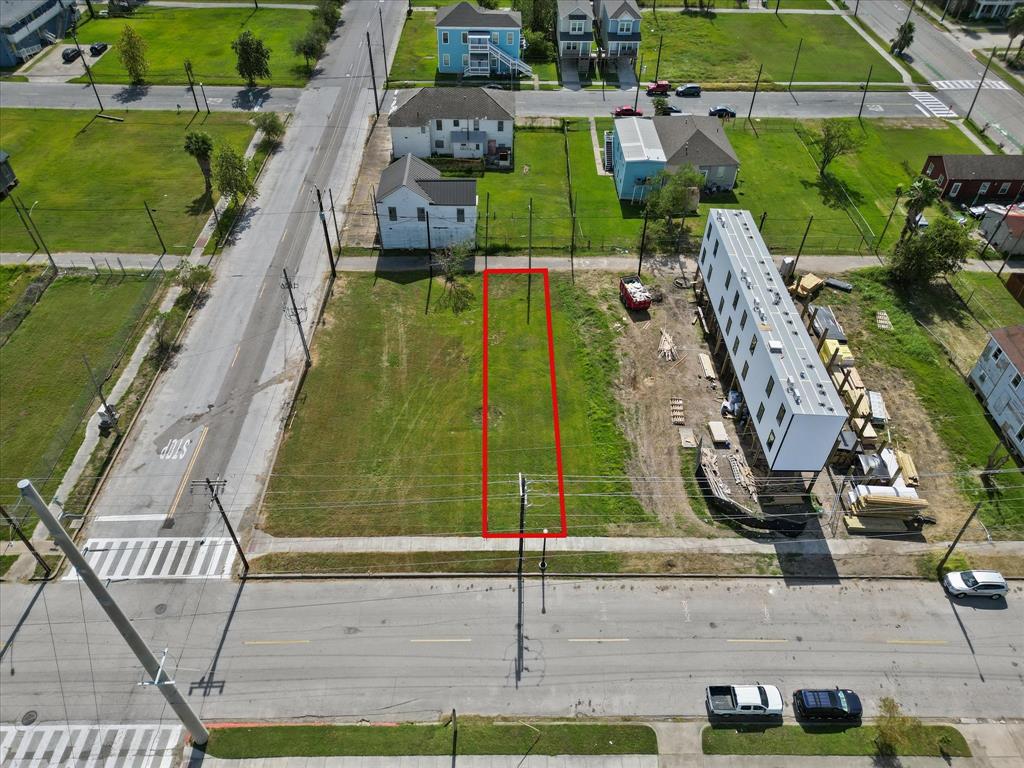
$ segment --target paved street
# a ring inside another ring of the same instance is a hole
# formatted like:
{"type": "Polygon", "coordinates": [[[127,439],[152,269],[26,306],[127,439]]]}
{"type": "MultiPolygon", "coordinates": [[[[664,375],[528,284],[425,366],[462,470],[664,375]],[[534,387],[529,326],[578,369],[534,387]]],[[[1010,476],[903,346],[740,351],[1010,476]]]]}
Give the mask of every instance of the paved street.
{"type": "MultiPolygon", "coordinates": [[[[979,81],[985,65],[976,60],[958,44],[919,15],[914,15],[916,27],[914,41],[907,53],[913,57],[913,64],[925,77],[937,81],[966,80],[979,81]]],[[[996,142],[1007,142],[1007,150],[1019,152],[1024,145],[1024,96],[1013,90],[983,89],[978,96],[971,120],[979,126],[991,123],[988,133],[996,142]]],[[[908,5],[896,0],[872,0],[861,3],[860,17],[885,39],[890,39],[907,15],[908,5]]],[[[952,104],[958,115],[963,116],[967,113],[976,92],[972,89],[941,90],[939,96],[945,101],[952,104]]]]}
{"type": "MultiPolygon", "coordinates": [[[[787,692],[804,685],[846,685],[860,692],[871,715],[880,696],[893,695],[912,713],[925,717],[1024,718],[1021,639],[1024,635],[1024,587],[1015,584],[1007,601],[950,602],[935,583],[850,581],[838,585],[764,580],[555,580],[526,582],[522,679],[516,683],[517,597],[514,579],[451,579],[385,581],[236,583],[222,581],[153,583],[114,580],[111,590],[154,649],[168,648],[172,674],[206,719],[288,718],[397,720],[433,718],[445,711],[541,716],[606,715],[703,715],[703,687],[712,682],[772,682],[787,692]]],[[[159,722],[164,704],[156,690],[138,687],[140,668],[92,599],[71,581],[47,585],[4,659],[0,721],[14,722],[33,709],[43,721],[159,722]]],[[[0,630],[6,638],[37,585],[3,585],[0,630]]]]}
{"type": "MultiPolygon", "coordinates": [[[[93,110],[98,108],[96,97],[88,84],[21,82],[5,82],[0,85],[0,100],[5,107],[59,108],[93,110]]],[[[108,111],[130,109],[195,111],[195,102],[188,86],[150,86],[96,85],[104,107],[108,111]]],[[[295,88],[260,88],[252,89],[234,86],[205,86],[206,103],[201,92],[197,90],[200,109],[204,110],[207,101],[212,111],[267,109],[283,112],[293,112],[304,90],[295,88]]],[[[342,77],[326,77],[314,79],[310,87],[315,92],[318,86],[338,87],[336,81],[342,77]],[[335,81],[334,86],[326,86],[330,81],[335,81]]]]}

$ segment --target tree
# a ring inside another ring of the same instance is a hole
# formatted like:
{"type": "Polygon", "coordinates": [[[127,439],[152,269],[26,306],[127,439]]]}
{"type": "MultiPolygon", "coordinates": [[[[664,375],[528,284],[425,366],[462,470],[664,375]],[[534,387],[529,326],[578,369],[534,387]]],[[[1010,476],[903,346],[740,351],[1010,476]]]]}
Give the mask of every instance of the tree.
{"type": "Polygon", "coordinates": [[[691,165],[681,167],[674,172],[661,171],[654,177],[643,207],[649,219],[653,221],[653,230],[651,234],[654,240],[666,244],[677,244],[685,229],[685,223],[676,224],[676,220],[694,211],[699,200],[699,191],[704,183],[703,176],[691,165]]]}
{"type": "Polygon", "coordinates": [[[465,243],[456,243],[447,247],[434,257],[434,264],[441,269],[445,287],[442,304],[449,306],[455,314],[467,309],[473,298],[472,290],[469,285],[463,278],[466,262],[470,255],[470,246],[465,243]]]}
{"type": "Polygon", "coordinates": [[[531,62],[547,62],[554,61],[556,57],[556,49],[548,33],[542,32],[526,31],[524,35],[527,42],[527,46],[524,55],[524,59],[531,62]]]}
{"type": "Polygon", "coordinates": [[[249,30],[245,30],[231,45],[237,57],[236,69],[241,77],[245,79],[249,87],[256,87],[256,78],[269,78],[271,74],[269,67],[269,59],[272,51],[249,30]]]}
{"type": "Polygon", "coordinates": [[[184,147],[185,151],[193,157],[197,162],[204,177],[207,195],[212,190],[211,176],[211,161],[213,153],[213,139],[206,131],[190,131],[186,134],[184,147]]]}
{"type": "Polygon", "coordinates": [[[255,126],[263,135],[265,141],[274,146],[279,144],[285,132],[285,126],[278,113],[271,111],[256,113],[252,120],[252,122],[255,126]]]}
{"type": "Polygon", "coordinates": [[[197,295],[204,285],[208,283],[212,278],[212,271],[208,266],[201,264],[193,264],[185,258],[180,264],[177,271],[176,280],[177,284],[183,288],[187,293],[193,296],[197,295]]]}
{"type": "Polygon", "coordinates": [[[928,177],[920,176],[909,186],[905,203],[907,214],[904,226],[900,236],[900,242],[916,231],[918,218],[925,208],[934,203],[940,198],[941,191],[936,183],[928,177]]]}
{"type": "Polygon", "coordinates": [[[1008,16],[1006,24],[1006,29],[1009,36],[1009,40],[1006,51],[1004,55],[1004,60],[1008,60],[1009,56],[1009,50],[1014,39],[1018,36],[1022,36],[1022,40],[1018,49],[1017,56],[1019,57],[1024,49],[1024,6],[1019,6],[1008,16]]]}
{"type": "Polygon", "coordinates": [[[254,186],[248,174],[248,167],[243,155],[228,144],[220,144],[215,153],[213,167],[213,177],[218,190],[222,196],[230,197],[233,202],[237,202],[238,196],[254,192],[254,186]]]}
{"type": "Polygon", "coordinates": [[[852,132],[850,124],[836,119],[827,119],[822,122],[820,131],[814,137],[813,142],[820,152],[819,169],[820,178],[825,178],[828,166],[838,157],[856,152],[863,145],[863,139],[852,132]]]}
{"type": "Polygon", "coordinates": [[[311,61],[315,61],[319,59],[323,52],[325,47],[325,39],[321,32],[324,28],[321,26],[311,25],[309,29],[300,37],[293,41],[293,52],[303,57],[305,61],[306,68],[309,69],[311,61]]]}
{"type": "Polygon", "coordinates": [[[317,0],[316,4],[312,12],[315,19],[320,21],[331,30],[336,28],[341,16],[341,11],[338,3],[334,0],[317,0]]]}
{"type": "Polygon", "coordinates": [[[148,69],[148,62],[146,58],[146,42],[131,25],[125,25],[117,42],[116,47],[120,61],[128,73],[132,85],[138,85],[143,83],[148,69]]]}
{"type": "Polygon", "coordinates": [[[919,719],[905,715],[896,701],[890,697],[882,697],[879,702],[879,712],[876,722],[877,735],[876,740],[876,747],[881,756],[895,756],[901,748],[909,742],[915,731],[921,728],[921,723],[919,719]]]}
{"type": "Polygon", "coordinates": [[[491,9],[496,9],[498,6],[498,0],[478,0],[477,4],[482,8],[491,9]]]}
{"type": "Polygon", "coordinates": [[[668,102],[666,98],[661,96],[653,98],[653,104],[656,116],[662,116],[671,114],[668,102]]]}
{"type": "Polygon", "coordinates": [[[898,28],[896,35],[891,41],[890,52],[901,57],[903,53],[912,44],[915,30],[915,25],[913,21],[907,21],[898,28]]]}
{"type": "Polygon", "coordinates": [[[904,286],[927,283],[940,275],[954,274],[962,268],[973,248],[970,236],[965,228],[947,216],[940,216],[917,236],[900,241],[896,246],[888,263],[889,272],[894,282],[904,286]]]}

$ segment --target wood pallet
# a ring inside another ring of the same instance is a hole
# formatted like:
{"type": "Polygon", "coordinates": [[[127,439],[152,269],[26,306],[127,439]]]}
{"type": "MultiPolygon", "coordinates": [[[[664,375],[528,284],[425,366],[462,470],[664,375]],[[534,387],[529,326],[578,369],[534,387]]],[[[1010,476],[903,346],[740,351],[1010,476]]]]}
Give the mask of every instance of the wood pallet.
{"type": "Polygon", "coordinates": [[[685,425],[684,402],[682,398],[674,397],[669,399],[671,422],[675,425],[685,425]]]}

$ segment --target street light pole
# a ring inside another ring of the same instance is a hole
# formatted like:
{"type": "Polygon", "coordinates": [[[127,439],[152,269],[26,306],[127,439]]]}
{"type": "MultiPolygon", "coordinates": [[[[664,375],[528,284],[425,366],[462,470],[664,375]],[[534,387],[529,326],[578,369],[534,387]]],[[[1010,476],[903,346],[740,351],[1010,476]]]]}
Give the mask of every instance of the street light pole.
{"type": "Polygon", "coordinates": [[[964,119],[965,123],[969,120],[977,99],[986,77],[996,51],[994,47],[993,49],[980,79],[969,109],[964,119]]]}
{"type": "Polygon", "coordinates": [[[104,107],[95,84],[91,70],[86,60],[85,56],[77,39],[77,35],[72,31],[72,37],[80,56],[91,86],[98,101],[99,109],[101,113],[104,111],[104,107]]]}
{"type": "Polygon", "coordinates": [[[144,668],[146,672],[190,734],[194,743],[201,746],[208,741],[209,734],[198,715],[178,689],[173,680],[167,678],[166,671],[100,580],[87,560],[80,551],[29,480],[23,479],[17,483],[22,498],[33,507],[55,543],[63,552],[77,572],[80,579],[89,589],[144,668]]]}
{"type": "Polygon", "coordinates": [[[549,532],[547,528],[544,528],[543,531],[544,537],[542,541],[542,557],[539,566],[542,573],[546,571],[547,567],[546,556],[546,547],[547,537],[549,532]]]}

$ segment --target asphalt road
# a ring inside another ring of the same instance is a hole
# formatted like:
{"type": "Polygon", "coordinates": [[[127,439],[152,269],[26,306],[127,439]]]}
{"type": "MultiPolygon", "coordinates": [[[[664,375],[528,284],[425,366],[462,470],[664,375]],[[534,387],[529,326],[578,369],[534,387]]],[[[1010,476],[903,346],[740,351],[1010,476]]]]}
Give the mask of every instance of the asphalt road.
{"type": "MultiPolygon", "coordinates": [[[[979,80],[985,68],[947,34],[940,31],[919,14],[914,14],[915,28],[914,40],[907,52],[912,58],[913,65],[926,77],[933,81],[950,80],[979,80]]],[[[997,90],[981,89],[971,118],[980,127],[990,122],[989,135],[998,142],[1006,142],[1008,151],[1020,151],[1024,144],[1024,96],[1013,90],[997,90]]],[[[872,0],[861,4],[859,16],[886,40],[893,37],[897,28],[906,20],[908,5],[896,0],[872,0]]],[[[964,116],[970,108],[975,89],[941,90],[935,94],[944,101],[952,104],[958,115],[964,116]]]]}
{"type": "MultiPolygon", "coordinates": [[[[89,84],[5,82],[0,85],[0,105],[8,107],[80,109],[90,110],[98,108],[96,96],[89,84]]],[[[293,112],[304,90],[295,88],[244,88],[229,86],[205,86],[206,101],[198,88],[196,95],[202,111],[208,104],[211,111],[267,109],[282,112],[293,112]]],[[[111,111],[126,109],[173,110],[195,111],[195,101],[188,86],[149,86],[97,85],[104,110],[111,111]]]]}
{"type": "MultiPolygon", "coordinates": [[[[446,711],[562,717],[575,715],[700,716],[707,684],[759,681],[777,684],[787,697],[797,687],[842,685],[858,690],[872,715],[881,696],[894,695],[909,712],[923,717],[1024,718],[1022,639],[1024,635],[1024,588],[1015,585],[1008,601],[951,602],[934,583],[865,581],[800,586],[780,580],[677,580],[527,581],[524,596],[523,672],[517,684],[517,596],[514,579],[389,581],[168,584],[159,596],[140,582],[114,582],[112,591],[154,649],[169,648],[171,673],[206,719],[423,719],[446,711]]],[[[4,696],[0,700],[0,720],[12,722],[34,709],[42,721],[139,722],[168,716],[157,691],[140,687],[138,666],[87,592],[83,612],[78,586],[65,582],[48,586],[3,661],[4,696]]],[[[6,637],[33,587],[4,585],[0,627],[6,637]]]]}

